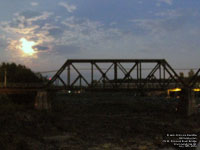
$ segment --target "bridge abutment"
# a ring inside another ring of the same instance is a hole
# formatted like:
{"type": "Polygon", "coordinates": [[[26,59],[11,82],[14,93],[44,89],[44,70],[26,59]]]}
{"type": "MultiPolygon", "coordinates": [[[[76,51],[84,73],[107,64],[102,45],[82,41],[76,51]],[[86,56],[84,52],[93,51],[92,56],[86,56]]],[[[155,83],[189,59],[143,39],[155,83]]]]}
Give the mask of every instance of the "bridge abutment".
{"type": "Polygon", "coordinates": [[[193,114],[197,113],[197,109],[196,104],[195,96],[194,92],[192,88],[183,88],[181,92],[180,100],[179,104],[179,108],[178,109],[180,113],[185,115],[187,116],[191,116],[193,114]]]}
{"type": "Polygon", "coordinates": [[[42,91],[38,91],[35,99],[35,108],[38,110],[51,110],[51,106],[52,94],[49,92],[45,90],[40,90],[42,91]]]}

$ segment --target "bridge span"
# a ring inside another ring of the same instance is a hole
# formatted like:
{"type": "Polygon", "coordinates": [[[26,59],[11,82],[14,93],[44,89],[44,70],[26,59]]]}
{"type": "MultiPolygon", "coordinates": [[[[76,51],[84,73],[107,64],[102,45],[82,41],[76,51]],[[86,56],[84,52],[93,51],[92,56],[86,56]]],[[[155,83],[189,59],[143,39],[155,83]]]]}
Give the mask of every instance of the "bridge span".
{"type": "Polygon", "coordinates": [[[121,89],[144,90],[165,90],[174,88],[193,87],[198,87],[197,81],[200,79],[198,75],[200,71],[198,70],[194,77],[190,81],[186,81],[178,75],[165,59],[68,59],[52,78],[47,85],[51,85],[59,80],[62,86],[67,90],[78,88],[82,89],[85,88],[88,90],[96,90],[100,89],[103,90],[116,89],[121,89]]]}
{"type": "Polygon", "coordinates": [[[91,91],[106,90],[110,91],[114,90],[121,91],[119,90],[140,91],[147,91],[175,89],[179,88],[180,89],[185,87],[194,88],[200,88],[200,76],[199,78],[200,68],[192,78],[186,79],[178,75],[174,69],[169,64],[165,59],[68,59],[55,74],[47,84],[35,83],[7,83],[5,87],[5,83],[0,83],[0,88],[15,89],[23,90],[28,89],[39,89],[70,90],[93,90],[91,91]]]}
{"type": "Polygon", "coordinates": [[[165,59],[68,59],[61,67],[52,78],[46,85],[35,86],[22,88],[4,87],[0,87],[0,93],[17,93],[38,92],[43,91],[36,96],[42,98],[48,97],[44,90],[49,91],[47,90],[59,91],[63,90],[68,91],[109,91],[126,91],[140,93],[146,93],[154,91],[169,91],[169,89],[174,89],[182,92],[181,95],[181,101],[182,105],[189,114],[193,113],[194,97],[194,91],[200,91],[200,79],[199,72],[200,74],[200,69],[196,72],[194,76],[186,79],[178,75],[174,69],[169,64],[165,59]],[[58,80],[62,84],[55,85],[58,80]]]}
{"type": "Polygon", "coordinates": [[[164,91],[169,92],[169,89],[176,89],[173,91],[181,91],[180,100],[181,112],[187,115],[190,115],[196,112],[196,107],[194,95],[194,91],[199,91],[200,85],[200,79],[199,72],[200,74],[200,69],[196,72],[194,76],[190,78],[184,78],[178,75],[165,59],[68,59],[52,78],[47,85],[49,86],[54,84],[56,80],[60,81],[64,89],[67,90],[80,89],[96,91],[105,91],[112,90],[123,91],[121,90],[139,93],[146,93],[154,91],[164,91]],[[84,67],[88,69],[79,69],[84,67]]]}

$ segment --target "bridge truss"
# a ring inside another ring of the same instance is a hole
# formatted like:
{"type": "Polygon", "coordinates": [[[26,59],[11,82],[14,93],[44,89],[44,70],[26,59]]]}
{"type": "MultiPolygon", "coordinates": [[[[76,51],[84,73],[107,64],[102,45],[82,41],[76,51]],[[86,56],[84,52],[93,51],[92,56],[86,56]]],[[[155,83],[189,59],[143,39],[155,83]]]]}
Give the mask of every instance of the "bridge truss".
{"type": "Polygon", "coordinates": [[[166,60],[162,59],[68,59],[52,78],[47,85],[52,85],[56,80],[60,81],[63,88],[67,90],[79,89],[96,90],[129,90],[127,89],[136,90],[162,90],[179,87],[183,87],[185,83],[168,63],[166,60]]]}
{"type": "Polygon", "coordinates": [[[188,87],[194,88],[192,87],[200,88],[199,84],[200,78],[200,69],[198,69],[196,73],[194,75],[190,80],[188,83],[188,87]]]}

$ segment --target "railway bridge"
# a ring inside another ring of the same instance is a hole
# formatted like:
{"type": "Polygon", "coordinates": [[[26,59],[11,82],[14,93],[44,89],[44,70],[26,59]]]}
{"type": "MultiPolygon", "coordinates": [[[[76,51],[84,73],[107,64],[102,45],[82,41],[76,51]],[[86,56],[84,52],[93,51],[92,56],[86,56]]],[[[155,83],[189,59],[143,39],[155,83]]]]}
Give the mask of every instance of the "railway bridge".
{"type": "Polygon", "coordinates": [[[199,90],[199,75],[200,69],[196,72],[194,76],[186,80],[178,75],[165,59],[68,59],[63,65],[56,73],[48,83],[48,87],[53,84],[56,80],[60,81],[63,89],[69,91],[73,90],[78,91],[80,90],[96,92],[97,91],[128,91],[142,94],[147,93],[154,91],[166,91],[170,89],[175,90],[181,91],[180,104],[182,108],[182,111],[188,115],[190,115],[196,111],[194,92],[199,90]]]}
{"type": "Polygon", "coordinates": [[[175,88],[182,88],[186,87],[191,88],[198,88],[198,82],[199,78],[198,73],[199,75],[200,70],[189,80],[185,80],[177,74],[173,68],[169,64],[166,60],[162,59],[68,59],[63,65],[56,73],[49,82],[48,86],[52,85],[58,80],[59,80],[63,88],[67,90],[79,89],[92,90],[123,90],[140,91],[163,90],[175,88]]]}
{"type": "Polygon", "coordinates": [[[199,78],[200,68],[192,78],[186,80],[178,75],[165,59],[68,59],[55,74],[48,83],[44,86],[45,85],[29,88],[16,88],[15,89],[9,87],[0,89],[0,93],[7,91],[19,91],[24,92],[28,91],[52,90],[56,91],[63,90],[70,92],[76,91],[90,91],[94,92],[101,91],[126,91],[143,94],[148,93],[154,91],[166,91],[170,89],[178,89],[182,92],[181,94],[181,98],[184,105],[183,105],[187,110],[188,114],[194,113],[193,112],[194,99],[193,95],[195,90],[198,90],[199,86],[199,78]],[[59,84],[55,85],[59,80],[59,84]]]}

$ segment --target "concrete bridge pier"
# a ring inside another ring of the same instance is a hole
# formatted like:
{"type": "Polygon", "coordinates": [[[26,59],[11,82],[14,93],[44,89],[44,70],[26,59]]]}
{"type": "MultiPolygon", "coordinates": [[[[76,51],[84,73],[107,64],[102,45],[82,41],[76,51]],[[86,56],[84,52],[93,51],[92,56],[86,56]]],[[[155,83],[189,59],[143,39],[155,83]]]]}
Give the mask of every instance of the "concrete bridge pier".
{"type": "Polygon", "coordinates": [[[38,110],[51,110],[51,103],[52,97],[53,99],[52,93],[48,92],[50,91],[44,90],[40,90],[42,91],[38,91],[35,99],[35,108],[38,110]]]}
{"type": "Polygon", "coordinates": [[[180,100],[179,105],[178,111],[182,114],[187,116],[191,116],[191,115],[196,113],[197,112],[197,108],[194,92],[192,88],[183,88],[181,92],[180,100]]]}

